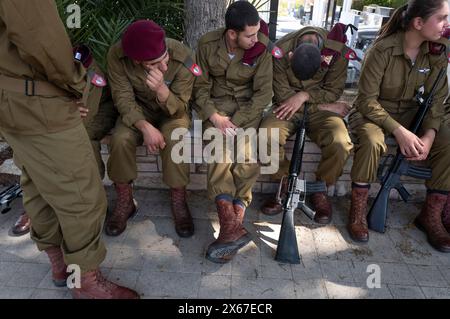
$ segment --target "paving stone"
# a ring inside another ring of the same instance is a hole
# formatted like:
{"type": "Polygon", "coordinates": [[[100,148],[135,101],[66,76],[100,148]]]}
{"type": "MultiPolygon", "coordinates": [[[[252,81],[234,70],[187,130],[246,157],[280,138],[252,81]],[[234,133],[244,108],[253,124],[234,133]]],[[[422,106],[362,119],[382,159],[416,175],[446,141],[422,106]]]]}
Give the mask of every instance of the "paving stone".
{"type": "Polygon", "coordinates": [[[193,298],[197,298],[200,286],[201,274],[176,273],[162,272],[155,272],[143,270],[140,275],[137,282],[136,289],[141,295],[142,298],[157,297],[193,298]]]}
{"type": "Polygon", "coordinates": [[[364,286],[359,285],[354,283],[338,283],[326,281],[325,284],[329,298],[332,299],[393,299],[392,295],[386,285],[382,285],[381,288],[376,288],[370,289],[364,286]]]}
{"type": "Polygon", "coordinates": [[[66,299],[67,295],[67,288],[66,288],[62,290],[42,289],[36,289],[31,296],[31,299],[66,299]]]}
{"type": "Polygon", "coordinates": [[[389,284],[388,287],[390,291],[394,298],[395,299],[424,299],[425,297],[420,287],[414,286],[393,285],[389,284]]]}
{"type": "Polygon", "coordinates": [[[360,262],[353,262],[351,269],[354,278],[356,283],[366,284],[368,279],[373,274],[373,271],[368,272],[369,269],[368,266],[373,265],[378,266],[380,271],[380,280],[382,285],[388,284],[407,285],[418,285],[413,275],[406,264],[402,263],[382,263],[360,262]]]}
{"type": "Polygon", "coordinates": [[[231,299],[231,276],[207,275],[201,277],[199,294],[199,298],[204,299],[231,299]]]}
{"type": "Polygon", "coordinates": [[[420,286],[439,287],[447,287],[448,285],[445,279],[441,273],[438,267],[434,266],[410,265],[409,264],[409,268],[412,274],[420,286]]]}
{"type": "Polygon", "coordinates": [[[320,260],[319,262],[321,267],[324,279],[333,282],[345,282],[352,283],[354,282],[351,269],[350,268],[350,262],[346,261],[334,260],[320,260]]]}
{"type": "Polygon", "coordinates": [[[294,286],[296,294],[296,299],[327,299],[328,297],[326,288],[325,283],[323,279],[309,279],[311,280],[294,281],[294,286]]]}
{"type": "Polygon", "coordinates": [[[9,287],[30,288],[36,288],[47,274],[50,268],[50,265],[40,264],[34,264],[30,263],[26,264],[24,263],[13,275],[10,279],[5,285],[9,287]]]}
{"type": "Polygon", "coordinates": [[[431,299],[450,299],[450,288],[445,288],[427,287],[421,287],[422,290],[425,295],[426,298],[431,299]]]}
{"type": "Polygon", "coordinates": [[[291,299],[296,297],[293,282],[292,280],[260,278],[243,277],[233,275],[231,287],[232,290],[231,297],[235,299],[249,298],[250,299],[284,299],[288,298],[291,299]]]}

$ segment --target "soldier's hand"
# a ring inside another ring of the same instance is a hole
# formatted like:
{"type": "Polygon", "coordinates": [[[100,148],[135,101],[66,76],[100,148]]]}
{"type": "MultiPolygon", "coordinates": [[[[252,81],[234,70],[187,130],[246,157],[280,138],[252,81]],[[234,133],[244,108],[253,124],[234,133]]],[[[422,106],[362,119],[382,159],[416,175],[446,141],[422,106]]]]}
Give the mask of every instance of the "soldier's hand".
{"type": "Polygon", "coordinates": [[[290,120],[294,115],[303,105],[303,104],[309,100],[309,94],[306,92],[302,91],[289,98],[282,103],[279,107],[275,108],[273,112],[275,113],[277,118],[283,120],[290,120]]]}
{"type": "Polygon", "coordinates": [[[161,88],[161,86],[165,85],[164,80],[164,75],[159,69],[155,68],[148,71],[146,81],[147,86],[153,91],[156,92],[161,88]]]}
{"type": "Polygon", "coordinates": [[[396,139],[397,143],[399,144],[400,150],[403,155],[408,158],[417,158],[423,154],[425,150],[425,145],[420,138],[405,128],[401,126],[394,130],[393,134],[396,139]]]}
{"type": "Polygon", "coordinates": [[[346,103],[342,102],[334,102],[336,103],[331,103],[321,104],[318,106],[319,110],[322,110],[331,112],[335,113],[339,115],[343,118],[348,115],[351,109],[351,106],[346,103]]]}
{"type": "Polygon", "coordinates": [[[82,104],[80,100],[74,102],[77,104],[78,108],[81,118],[85,119],[88,115],[89,109],[85,106],[82,104]]]}
{"type": "Polygon", "coordinates": [[[220,115],[221,114],[215,113],[209,117],[210,120],[213,124],[215,127],[221,131],[223,135],[234,136],[236,135],[236,131],[237,127],[231,121],[229,117],[220,115]]]}
{"type": "Polygon", "coordinates": [[[134,124],[143,134],[144,144],[151,153],[158,151],[158,149],[164,149],[166,145],[164,138],[160,131],[148,122],[144,120],[141,120],[134,124]]]}
{"type": "Polygon", "coordinates": [[[420,156],[407,158],[409,160],[415,161],[419,161],[426,160],[428,156],[434,141],[436,135],[436,131],[432,129],[430,129],[425,132],[425,134],[419,139],[424,143],[423,152],[419,155],[420,156]]]}

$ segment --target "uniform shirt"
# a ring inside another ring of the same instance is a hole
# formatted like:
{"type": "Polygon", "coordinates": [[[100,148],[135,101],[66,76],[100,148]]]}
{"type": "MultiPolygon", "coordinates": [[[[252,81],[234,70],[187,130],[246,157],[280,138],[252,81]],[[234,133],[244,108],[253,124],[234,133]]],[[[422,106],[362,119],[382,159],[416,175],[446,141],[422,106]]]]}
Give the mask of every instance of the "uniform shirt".
{"type": "MultiPolygon", "coordinates": [[[[356,109],[365,117],[390,133],[401,125],[389,114],[401,114],[408,111],[417,112],[418,107],[414,98],[419,88],[424,84],[426,93],[431,91],[432,86],[440,70],[448,65],[446,54],[430,54],[428,41],[422,44],[414,65],[405,53],[403,48],[404,32],[398,32],[378,42],[369,50],[363,63],[356,102],[356,109]]],[[[433,104],[424,121],[422,128],[439,130],[441,121],[444,114],[443,102],[448,93],[447,79],[444,79],[437,90],[433,100],[433,104]]]]}
{"type": "Polygon", "coordinates": [[[327,37],[328,31],[318,27],[306,27],[298,31],[293,32],[283,37],[275,43],[286,53],[284,57],[280,59],[274,59],[274,79],[273,84],[274,98],[274,102],[279,104],[301,91],[306,91],[310,97],[308,103],[312,105],[308,108],[312,112],[317,111],[316,105],[323,103],[332,103],[338,100],[343,92],[347,75],[348,60],[341,55],[330,67],[321,67],[311,80],[301,81],[296,78],[291,68],[288,52],[293,52],[300,43],[300,38],[307,33],[315,33],[323,39],[323,46],[328,46],[327,37]]]}
{"type": "Polygon", "coordinates": [[[164,80],[170,91],[168,99],[165,104],[161,104],[157,99],[156,94],[146,84],[147,73],[142,66],[136,64],[124,54],[120,40],[109,51],[107,59],[108,69],[108,76],[114,103],[121,115],[122,121],[125,125],[132,127],[137,121],[146,119],[145,112],[162,113],[170,117],[180,112],[188,112],[188,102],[191,96],[194,79],[194,75],[183,65],[187,57],[192,57],[191,51],[180,42],[172,39],[166,38],[166,44],[169,55],[169,60],[168,69],[164,74],[164,80]]]}
{"type": "MultiPolygon", "coordinates": [[[[272,96],[272,56],[267,50],[257,58],[253,65],[248,65],[241,63],[245,50],[238,48],[233,59],[229,58],[225,40],[225,29],[221,28],[206,34],[200,38],[197,53],[197,62],[204,73],[196,79],[194,87],[194,96],[199,115],[202,120],[206,120],[216,112],[231,116],[231,121],[238,127],[255,119],[262,116],[262,112],[270,103],[272,96]],[[238,109],[234,110],[237,103],[238,109]]],[[[259,31],[258,40],[267,45],[268,39],[259,31]]]]}
{"type": "MultiPolygon", "coordinates": [[[[36,80],[47,81],[79,98],[86,84],[85,79],[85,71],[81,64],[73,59],[72,47],[70,41],[53,0],[0,0],[0,74],[19,79],[27,78],[36,80]]],[[[25,80],[24,83],[24,93],[9,92],[0,88],[0,127],[8,132],[30,135],[36,135],[61,131],[74,127],[82,122],[77,107],[72,98],[49,96],[25,96],[25,80]]]]}

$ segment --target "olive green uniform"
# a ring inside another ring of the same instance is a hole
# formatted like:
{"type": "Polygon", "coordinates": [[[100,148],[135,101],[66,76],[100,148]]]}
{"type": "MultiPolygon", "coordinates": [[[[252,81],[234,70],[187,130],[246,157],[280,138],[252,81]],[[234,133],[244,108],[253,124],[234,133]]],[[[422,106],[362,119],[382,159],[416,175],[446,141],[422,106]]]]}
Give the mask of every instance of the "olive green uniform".
{"type": "MultiPolygon", "coordinates": [[[[322,66],[312,79],[305,81],[298,80],[291,69],[288,52],[293,52],[299,44],[302,36],[309,33],[314,33],[320,36],[323,42],[321,49],[325,47],[341,52],[345,44],[337,44],[333,41],[327,40],[328,31],[317,27],[306,27],[298,31],[289,34],[277,41],[276,45],[286,53],[282,59],[274,59],[274,73],[273,77],[274,107],[279,105],[289,98],[302,91],[307,92],[311,98],[307,101],[308,111],[307,135],[321,148],[322,156],[316,174],[317,180],[324,181],[329,185],[333,185],[342,173],[346,161],[353,147],[344,121],[338,114],[328,111],[322,111],[317,108],[319,104],[336,102],[342,95],[347,75],[348,60],[341,55],[334,63],[326,67],[322,66]]],[[[287,166],[285,161],[284,148],[287,139],[297,131],[299,121],[303,118],[303,111],[299,111],[289,120],[278,119],[271,109],[263,121],[260,127],[268,129],[269,135],[268,146],[270,150],[271,138],[270,132],[272,128],[279,128],[280,159],[281,167],[280,172],[276,175],[283,175],[287,173],[287,166]]]]}
{"type": "Polygon", "coordinates": [[[166,43],[170,59],[167,72],[164,73],[164,80],[170,91],[169,97],[166,103],[162,104],[157,100],[156,93],[150,90],[145,83],[146,73],[143,67],[134,63],[131,59],[125,56],[120,42],[114,45],[108,53],[108,74],[114,103],[120,113],[120,117],[115,127],[110,146],[110,156],[108,162],[108,176],[116,183],[127,183],[137,178],[136,147],[143,144],[143,134],[133,125],[140,120],[146,120],[161,131],[167,146],[160,152],[162,160],[163,181],[171,188],[185,187],[189,182],[189,163],[176,164],[172,161],[171,154],[173,146],[179,142],[171,139],[172,131],[177,128],[189,128],[191,120],[188,102],[191,96],[194,80],[194,76],[189,69],[185,66],[185,62],[188,58],[192,58],[191,51],[180,42],[167,38],[166,43]]]}
{"type": "MultiPolygon", "coordinates": [[[[363,65],[355,111],[350,114],[349,125],[357,140],[354,159],[351,175],[354,182],[375,182],[380,158],[387,149],[385,142],[385,134],[390,134],[401,125],[408,128],[417,110],[417,104],[414,99],[419,88],[424,85],[425,92],[429,92],[440,70],[447,67],[447,58],[445,53],[439,54],[432,54],[429,50],[429,43],[424,41],[414,64],[406,55],[403,48],[404,32],[398,32],[375,44],[368,52],[363,65]]],[[[426,182],[427,188],[435,190],[450,191],[450,139],[449,130],[441,129],[441,123],[445,113],[443,104],[448,92],[447,78],[441,84],[434,97],[432,106],[422,126],[422,130],[435,129],[437,134],[429,155],[432,172],[432,178],[426,182]]]]}
{"type": "Polygon", "coordinates": [[[81,64],[73,60],[71,44],[57,11],[54,1],[48,0],[1,0],[0,5],[0,75],[22,83],[25,88],[25,78],[43,82],[35,82],[35,93],[30,80],[28,93],[16,91],[14,87],[5,89],[5,82],[0,82],[0,131],[13,150],[17,165],[22,170],[21,183],[24,193],[24,206],[32,221],[31,236],[41,251],[53,246],[62,246],[66,264],[78,264],[82,271],[96,269],[105,257],[106,249],[100,237],[107,206],[106,196],[103,188],[87,133],[83,126],[77,106],[74,102],[75,97],[80,98],[85,86],[85,71],[81,64]],[[40,94],[45,84],[63,92],[68,96],[54,94],[40,94]]]}
{"type": "Polygon", "coordinates": [[[93,92],[96,96],[100,92],[99,100],[93,101],[87,105],[89,109],[88,116],[83,121],[91,143],[102,180],[105,176],[105,166],[101,154],[101,141],[115,126],[118,116],[118,112],[112,100],[110,91],[108,87],[103,88],[94,87],[95,93],[93,92]]]}
{"type": "MultiPolygon", "coordinates": [[[[252,66],[241,63],[245,51],[238,48],[233,59],[229,57],[225,41],[224,29],[219,29],[203,35],[199,41],[197,53],[197,62],[203,71],[202,75],[195,80],[194,91],[195,107],[203,123],[203,129],[205,130],[213,126],[209,119],[212,114],[217,113],[230,117],[233,124],[240,128],[246,129],[251,128],[258,129],[262,116],[262,112],[270,103],[272,96],[272,57],[268,51],[264,51],[256,60],[252,66]]],[[[211,199],[215,199],[217,195],[226,194],[243,202],[247,207],[250,203],[252,196],[252,187],[259,174],[259,168],[257,163],[238,163],[232,158],[226,163],[208,163],[207,184],[208,192],[211,199]]],[[[245,145],[247,151],[245,155],[248,160],[251,151],[251,144],[248,139],[245,145]]],[[[268,39],[259,31],[259,41],[267,45],[268,39]]]]}

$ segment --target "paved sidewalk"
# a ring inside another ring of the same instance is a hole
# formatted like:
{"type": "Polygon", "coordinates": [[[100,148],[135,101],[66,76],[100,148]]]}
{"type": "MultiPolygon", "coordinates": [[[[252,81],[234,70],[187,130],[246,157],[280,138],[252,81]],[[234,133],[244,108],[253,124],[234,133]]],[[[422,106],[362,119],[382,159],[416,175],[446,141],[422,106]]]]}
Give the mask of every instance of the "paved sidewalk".
{"type": "MultiPolygon", "coordinates": [[[[139,189],[135,193],[140,206],[139,212],[129,223],[127,230],[120,236],[115,238],[104,236],[108,249],[107,258],[102,266],[107,277],[137,290],[145,298],[329,298],[450,298],[450,255],[437,252],[428,245],[424,234],[417,230],[411,223],[419,211],[419,204],[408,204],[392,201],[390,205],[389,228],[385,234],[370,232],[370,242],[366,244],[355,244],[349,238],[345,226],[349,204],[349,198],[333,198],[335,213],[332,225],[318,227],[299,212],[296,217],[297,234],[302,260],[300,265],[279,264],[273,260],[280,227],[281,216],[268,217],[259,213],[257,209],[268,196],[256,195],[253,203],[246,214],[245,225],[254,237],[254,241],[242,249],[231,263],[223,265],[212,264],[203,257],[207,246],[218,233],[218,222],[214,204],[206,198],[205,192],[189,192],[189,204],[195,220],[196,234],[190,239],[180,239],[174,231],[170,214],[170,205],[167,191],[139,189]],[[368,276],[367,267],[376,263],[381,269],[381,288],[369,289],[366,284],[368,276]]],[[[70,298],[67,288],[52,287],[50,267],[45,254],[38,252],[28,235],[21,237],[8,236],[9,229],[21,211],[21,202],[16,200],[12,211],[0,217],[0,298],[70,298]]]]}

